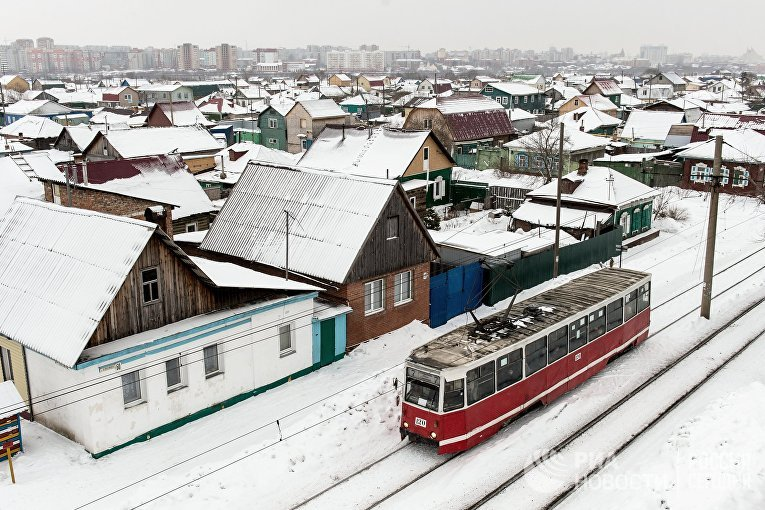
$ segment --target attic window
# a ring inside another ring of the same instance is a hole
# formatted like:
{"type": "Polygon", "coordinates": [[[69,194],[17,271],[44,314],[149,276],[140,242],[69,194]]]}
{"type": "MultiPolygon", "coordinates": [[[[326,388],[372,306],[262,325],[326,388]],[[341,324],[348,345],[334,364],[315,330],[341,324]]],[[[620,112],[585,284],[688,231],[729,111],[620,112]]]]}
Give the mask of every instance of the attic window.
{"type": "Polygon", "coordinates": [[[494,89],[493,88],[491,85],[486,85],[484,90],[486,91],[484,92],[493,92],[494,89]]]}
{"type": "Polygon", "coordinates": [[[148,304],[160,301],[158,283],[158,267],[153,267],[141,271],[143,298],[143,303],[148,304]]]}
{"type": "Polygon", "coordinates": [[[424,119],[423,121],[423,125],[425,129],[432,129],[432,119],[424,119]]]}
{"type": "Polygon", "coordinates": [[[387,218],[387,240],[398,238],[399,234],[399,216],[398,215],[387,218]]]}

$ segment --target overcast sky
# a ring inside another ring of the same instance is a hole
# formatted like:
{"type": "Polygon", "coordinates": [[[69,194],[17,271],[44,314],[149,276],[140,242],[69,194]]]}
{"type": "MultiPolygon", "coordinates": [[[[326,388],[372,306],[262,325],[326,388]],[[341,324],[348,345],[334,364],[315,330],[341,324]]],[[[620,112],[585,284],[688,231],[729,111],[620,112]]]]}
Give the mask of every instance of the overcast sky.
{"type": "Polygon", "coordinates": [[[37,0],[28,3],[18,2],[5,6],[2,36],[6,43],[18,38],[54,37],[56,44],[97,44],[166,47],[173,47],[183,42],[191,42],[204,48],[227,42],[251,49],[258,47],[299,47],[308,44],[329,44],[356,47],[361,44],[377,44],[383,49],[417,48],[427,52],[443,47],[453,49],[498,48],[541,49],[570,46],[577,52],[601,51],[637,53],[641,44],[667,44],[670,53],[684,52],[740,55],[749,47],[765,55],[765,38],[760,25],[765,15],[765,0],[740,0],[727,2],[718,0],[642,0],[635,2],[602,2],[566,0],[527,1],[505,0],[438,0],[434,2],[417,0],[320,1],[293,0],[280,2],[187,0],[183,1],[141,0],[115,4],[98,0],[76,0],[65,3],[52,0],[37,0]]]}

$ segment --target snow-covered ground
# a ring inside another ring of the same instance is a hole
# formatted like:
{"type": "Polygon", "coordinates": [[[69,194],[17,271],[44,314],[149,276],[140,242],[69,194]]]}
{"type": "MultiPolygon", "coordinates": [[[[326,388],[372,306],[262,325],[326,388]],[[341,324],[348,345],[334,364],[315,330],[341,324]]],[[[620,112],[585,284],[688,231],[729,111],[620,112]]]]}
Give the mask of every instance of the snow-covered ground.
{"type": "MultiPolygon", "coordinates": [[[[392,380],[402,377],[401,364],[411,349],[467,321],[464,315],[435,330],[416,322],[359,347],[342,361],[174,431],[95,460],[78,445],[37,424],[24,422],[25,452],[13,460],[18,484],[11,485],[5,463],[0,464],[0,508],[72,508],[96,501],[85,508],[131,508],[162,495],[146,507],[227,508],[288,508],[401,446],[398,430],[399,412],[392,380]]],[[[415,502],[422,507],[460,508],[483,490],[491,489],[490,478],[501,479],[504,471],[486,467],[502,465],[510,472],[533,452],[552,444],[570,429],[676,355],[743,304],[765,294],[761,272],[736,290],[713,302],[713,324],[692,316],[620,359],[591,381],[545,408],[521,418],[485,444],[469,452],[388,502],[388,509],[415,502]]],[[[688,210],[688,219],[681,223],[670,220],[657,221],[661,237],[624,254],[624,266],[654,273],[652,303],[658,304],[701,279],[708,202],[699,194],[684,195],[676,201],[688,210]]],[[[722,269],[765,244],[765,208],[754,200],[736,199],[729,203],[724,196],[721,200],[715,268],[722,269]]],[[[674,322],[677,317],[699,302],[698,288],[654,313],[653,330],[674,322]]],[[[715,281],[715,292],[765,265],[765,251],[721,274],[715,281]]],[[[393,454],[390,469],[400,477],[419,468],[393,454]]],[[[439,460],[434,451],[417,447],[415,454],[421,468],[439,460]]],[[[360,506],[370,498],[370,486],[357,493],[349,486],[347,494],[359,494],[353,501],[360,506]]],[[[549,282],[519,295],[520,300],[553,285],[549,282]]],[[[376,480],[382,488],[396,489],[394,480],[376,480]]],[[[496,309],[481,307],[479,317],[492,313],[496,309]]],[[[565,275],[559,279],[561,283],[577,275],[565,275]]],[[[324,508],[338,508],[330,500],[324,508]]]]}

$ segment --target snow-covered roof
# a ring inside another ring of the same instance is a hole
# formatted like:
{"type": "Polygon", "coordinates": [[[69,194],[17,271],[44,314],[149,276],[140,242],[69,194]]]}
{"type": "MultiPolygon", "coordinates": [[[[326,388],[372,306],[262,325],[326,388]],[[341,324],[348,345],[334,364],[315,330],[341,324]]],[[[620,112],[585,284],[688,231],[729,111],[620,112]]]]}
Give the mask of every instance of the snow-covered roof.
{"type": "MultiPolygon", "coordinates": [[[[556,209],[555,204],[540,203],[527,201],[512,213],[513,218],[516,219],[545,227],[555,227],[556,223],[556,209]]],[[[612,213],[606,212],[596,212],[562,206],[560,207],[560,223],[562,227],[592,229],[596,227],[598,223],[604,224],[612,215],[612,213]]]]}
{"type": "Polygon", "coordinates": [[[0,267],[0,334],[17,341],[26,347],[69,367],[73,366],[156,228],[153,223],[62,206],[25,198],[18,198],[0,221],[0,256],[4,262],[0,267]]]}
{"type": "Polygon", "coordinates": [[[634,110],[630,114],[622,131],[622,137],[626,138],[642,140],[655,140],[663,143],[667,136],[672,125],[681,123],[685,114],[681,112],[647,111],[641,110],[634,110]]]}
{"type": "MultiPolygon", "coordinates": [[[[68,126],[64,128],[80,151],[84,150],[93,140],[99,132],[103,131],[104,129],[97,126],[81,124],[74,126],[68,126]]],[[[114,128],[111,125],[110,129],[114,128]]]]}
{"type": "Polygon", "coordinates": [[[391,130],[383,127],[372,129],[371,133],[365,128],[327,126],[314,141],[297,164],[303,168],[332,171],[369,177],[394,179],[400,177],[406,170],[430,134],[430,130],[412,131],[391,130]]]}
{"type": "Polygon", "coordinates": [[[634,96],[627,94],[622,94],[620,97],[620,104],[622,107],[637,106],[644,104],[640,99],[634,96]]]}
{"type": "Polygon", "coordinates": [[[155,103],[152,109],[158,109],[162,111],[167,118],[171,121],[174,126],[193,126],[197,125],[210,126],[214,124],[208,120],[192,101],[183,101],[185,102],[165,103],[155,103]]]}
{"type": "Polygon", "coordinates": [[[595,108],[589,107],[584,107],[567,113],[560,117],[559,121],[576,129],[583,127],[585,132],[590,132],[600,128],[615,127],[621,125],[621,120],[595,108]]]}
{"type": "Polygon", "coordinates": [[[123,158],[129,158],[170,153],[175,150],[181,154],[219,150],[221,146],[208,131],[202,128],[192,127],[163,127],[161,128],[141,128],[126,130],[115,130],[103,135],[123,158]]]}
{"type": "Polygon", "coordinates": [[[292,100],[285,97],[281,97],[276,100],[273,99],[270,101],[268,106],[272,107],[275,110],[282,116],[286,116],[295,104],[295,101],[292,100]]]}
{"type": "Polygon", "coordinates": [[[322,290],[321,288],[292,280],[288,280],[249,269],[232,263],[215,261],[204,258],[193,256],[189,257],[218,287],[231,288],[247,288],[281,290],[302,291],[313,291],[322,290]]]}
{"type": "Polygon", "coordinates": [[[352,80],[351,79],[347,74],[341,73],[336,73],[330,76],[335,76],[340,80],[344,82],[352,80]]]}
{"type": "Polygon", "coordinates": [[[681,158],[710,160],[714,160],[715,137],[719,135],[723,136],[723,142],[722,160],[728,162],[753,163],[765,163],[765,136],[751,129],[732,130],[726,129],[714,129],[709,132],[710,139],[701,143],[690,144],[687,149],[677,153],[676,156],[681,158]]]}
{"type": "Polygon", "coordinates": [[[686,84],[686,81],[676,73],[674,72],[662,72],[661,74],[669,81],[674,85],[682,85],[686,84]]]}
{"type": "Polygon", "coordinates": [[[535,94],[539,94],[540,92],[537,88],[521,82],[500,82],[488,84],[495,89],[514,96],[518,96],[535,94]]]}
{"type": "Polygon", "coordinates": [[[10,207],[16,197],[20,196],[38,199],[44,199],[44,191],[41,183],[35,179],[33,179],[23,171],[11,157],[0,157],[0,216],[10,207]]]}
{"type": "Polygon", "coordinates": [[[13,380],[6,380],[0,384],[0,420],[2,420],[29,410],[18,391],[13,380]]]}
{"type": "MultiPolygon", "coordinates": [[[[610,141],[606,138],[597,136],[583,132],[578,129],[564,124],[564,151],[569,152],[575,152],[589,149],[593,149],[607,146],[610,141]]],[[[546,130],[554,129],[548,126],[541,131],[538,131],[511,141],[502,146],[515,150],[529,150],[529,146],[533,146],[533,140],[538,139],[534,137],[546,136],[546,130]]],[[[550,140],[556,140],[557,145],[559,127],[555,126],[555,133],[550,133],[550,140]]]]}
{"type": "Polygon", "coordinates": [[[31,115],[27,115],[0,129],[0,135],[5,135],[37,139],[40,138],[57,138],[60,134],[64,127],[61,125],[45,117],[39,117],[31,115]]]}
{"type": "Polygon", "coordinates": [[[32,114],[43,115],[53,115],[70,113],[72,110],[65,106],[59,104],[53,101],[44,100],[21,100],[5,107],[5,115],[28,115],[32,114]]]}
{"type": "Polygon", "coordinates": [[[576,105],[578,100],[580,107],[584,107],[588,106],[600,110],[608,111],[617,109],[617,106],[607,98],[600,94],[594,94],[590,95],[582,95],[576,96],[567,100],[560,100],[558,108],[564,104],[572,103],[576,105]]]}
{"type": "Polygon", "coordinates": [[[504,107],[497,102],[485,96],[466,96],[455,95],[448,97],[441,97],[433,99],[429,102],[418,106],[421,108],[437,108],[443,115],[500,110],[504,110],[504,107]]]}
{"type": "Polygon", "coordinates": [[[367,237],[395,189],[396,181],[366,179],[325,172],[301,171],[252,163],[247,169],[238,182],[201,245],[201,249],[223,253],[275,267],[284,268],[286,251],[285,210],[290,213],[289,256],[289,268],[296,272],[336,282],[344,282],[367,237]]]}
{"type": "Polygon", "coordinates": [[[291,166],[297,164],[302,154],[293,154],[288,152],[266,147],[262,145],[249,142],[242,142],[227,147],[216,154],[216,165],[214,170],[197,174],[196,178],[201,182],[216,182],[228,184],[235,184],[239,179],[250,161],[262,163],[291,166]],[[238,153],[245,152],[233,161],[231,159],[231,152],[238,153]],[[221,169],[225,173],[225,178],[221,178],[221,169]],[[222,164],[220,158],[223,158],[222,164]]]}
{"type": "MultiPolygon", "coordinates": [[[[579,182],[572,193],[562,193],[561,198],[563,203],[572,204],[620,207],[624,207],[637,201],[644,202],[660,192],[634,179],[607,167],[595,166],[590,166],[584,176],[580,175],[575,171],[563,176],[564,181],[579,182]]],[[[557,178],[551,182],[528,193],[527,198],[539,198],[555,200],[557,196],[557,178]]]]}
{"type": "Polygon", "coordinates": [[[662,156],[667,156],[673,154],[669,149],[664,151],[640,153],[626,153],[612,156],[608,155],[595,159],[595,161],[610,162],[640,162],[662,156]]]}
{"type": "Polygon", "coordinates": [[[341,106],[362,106],[370,104],[373,105],[377,105],[382,104],[382,98],[375,95],[362,93],[355,96],[349,97],[345,99],[338,104],[341,106]]]}
{"type": "Polygon", "coordinates": [[[600,90],[603,95],[614,95],[621,94],[622,91],[619,85],[613,81],[609,80],[593,80],[592,84],[593,84],[600,90]]]}
{"type": "Polygon", "coordinates": [[[703,113],[697,121],[695,125],[702,130],[707,130],[711,128],[735,129],[742,128],[746,128],[758,130],[765,130],[765,115],[739,115],[721,114],[703,113]]]}
{"type": "Polygon", "coordinates": [[[346,112],[342,110],[334,100],[330,99],[317,99],[313,100],[298,101],[313,119],[321,119],[341,117],[345,117],[346,112]]]}

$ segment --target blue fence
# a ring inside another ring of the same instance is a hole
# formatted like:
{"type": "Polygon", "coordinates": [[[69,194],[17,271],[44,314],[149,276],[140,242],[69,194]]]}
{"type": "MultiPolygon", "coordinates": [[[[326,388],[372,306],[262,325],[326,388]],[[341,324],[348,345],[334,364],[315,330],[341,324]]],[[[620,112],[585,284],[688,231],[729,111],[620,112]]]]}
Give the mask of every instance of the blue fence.
{"type": "Polygon", "coordinates": [[[481,293],[483,288],[483,269],[478,261],[471,264],[460,266],[440,274],[430,277],[430,327],[437,327],[444,324],[450,319],[478,306],[480,302],[481,293]]]}

